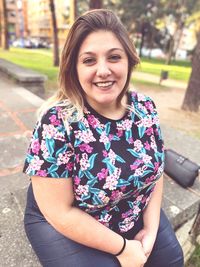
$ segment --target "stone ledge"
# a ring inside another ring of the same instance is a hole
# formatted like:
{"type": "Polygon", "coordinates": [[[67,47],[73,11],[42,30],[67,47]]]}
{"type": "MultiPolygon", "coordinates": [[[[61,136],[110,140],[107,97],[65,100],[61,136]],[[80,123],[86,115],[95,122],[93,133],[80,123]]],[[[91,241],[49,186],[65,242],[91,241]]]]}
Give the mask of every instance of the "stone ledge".
{"type": "Polygon", "coordinates": [[[5,76],[11,78],[19,85],[29,90],[33,93],[36,94],[41,97],[44,97],[45,90],[44,86],[44,82],[47,80],[47,76],[41,74],[36,72],[29,69],[27,69],[13,63],[3,59],[0,59],[0,72],[5,76]]]}

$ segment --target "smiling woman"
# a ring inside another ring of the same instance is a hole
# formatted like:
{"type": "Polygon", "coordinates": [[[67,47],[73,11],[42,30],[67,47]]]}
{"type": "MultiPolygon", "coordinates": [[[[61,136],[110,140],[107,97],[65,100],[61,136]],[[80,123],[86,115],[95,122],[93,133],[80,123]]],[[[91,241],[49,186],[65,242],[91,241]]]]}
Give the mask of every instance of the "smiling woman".
{"type": "Polygon", "coordinates": [[[60,87],[56,95],[51,98],[42,108],[41,115],[34,130],[23,170],[32,178],[27,196],[27,203],[24,220],[26,233],[42,265],[46,267],[103,267],[142,267],[183,267],[183,260],[182,251],[168,220],[161,209],[164,160],[164,150],[157,112],[154,102],[148,97],[139,93],[128,91],[131,74],[134,67],[139,61],[136,51],[124,27],[112,11],[104,10],[94,10],[84,14],[77,19],[70,30],[63,50],[59,75],[60,87]]]}

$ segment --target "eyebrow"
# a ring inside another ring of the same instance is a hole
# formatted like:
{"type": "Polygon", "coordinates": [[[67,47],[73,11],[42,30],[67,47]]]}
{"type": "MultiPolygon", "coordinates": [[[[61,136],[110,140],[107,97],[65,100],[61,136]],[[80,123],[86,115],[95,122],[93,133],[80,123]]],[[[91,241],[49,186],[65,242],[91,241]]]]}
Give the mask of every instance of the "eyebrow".
{"type": "MultiPolygon", "coordinates": [[[[116,50],[118,50],[125,53],[125,51],[123,49],[119,48],[112,48],[108,50],[107,53],[110,53],[116,50]]],[[[93,52],[87,51],[82,53],[78,56],[80,57],[84,55],[92,55],[96,54],[93,52]]]]}

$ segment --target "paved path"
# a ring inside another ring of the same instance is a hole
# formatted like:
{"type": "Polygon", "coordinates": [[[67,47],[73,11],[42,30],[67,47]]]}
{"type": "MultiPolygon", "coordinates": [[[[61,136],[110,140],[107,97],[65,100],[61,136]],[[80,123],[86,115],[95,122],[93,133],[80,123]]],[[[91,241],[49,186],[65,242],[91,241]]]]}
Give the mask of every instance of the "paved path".
{"type": "MultiPolygon", "coordinates": [[[[23,88],[14,85],[0,76],[0,109],[1,113],[0,120],[0,152],[1,156],[0,161],[0,244],[0,267],[14,266],[19,267],[38,267],[40,266],[25,236],[23,228],[23,214],[25,199],[25,194],[27,186],[29,182],[28,178],[21,172],[27,147],[31,133],[36,121],[35,111],[41,104],[44,101],[23,88]]],[[[200,145],[200,140],[192,139],[180,132],[170,129],[165,124],[162,127],[167,147],[174,147],[177,151],[182,152],[200,164],[200,154],[197,150],[200,145]]],[[[169,193],[174,198],[174,192],[169,193]]]]}

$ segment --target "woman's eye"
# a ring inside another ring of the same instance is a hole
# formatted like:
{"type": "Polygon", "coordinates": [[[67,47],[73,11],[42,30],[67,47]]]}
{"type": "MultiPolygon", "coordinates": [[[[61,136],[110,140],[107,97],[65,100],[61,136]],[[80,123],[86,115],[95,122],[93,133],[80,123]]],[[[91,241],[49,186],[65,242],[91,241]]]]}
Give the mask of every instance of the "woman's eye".
{"type": "Polygon", "coordinates": [[[91,65],[95,63],[95,59],[93,58],[87,58],[83,60],[83,64],[90,65],[91,65]]]}
{"type": "Polygon", "coordinates": [[[113,61],[114,62],[115,62],[121,59],[121,56],[119,55],[111,55],[109,58],[109,60],[113,61]]]}

